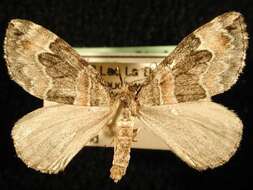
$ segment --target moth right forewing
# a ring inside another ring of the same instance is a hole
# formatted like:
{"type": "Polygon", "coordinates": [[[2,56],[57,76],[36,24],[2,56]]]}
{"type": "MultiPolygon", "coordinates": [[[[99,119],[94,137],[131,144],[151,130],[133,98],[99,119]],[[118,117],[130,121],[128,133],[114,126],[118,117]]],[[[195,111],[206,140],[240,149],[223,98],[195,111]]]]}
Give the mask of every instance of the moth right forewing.
{"type": "Polygon", "coordinates": [[[194,80],[196,80],[195,86],[198,85],[198,89],[199,95],[202,90],[203,96],[212,96],[223,92],[229,89],[237,80],[245,64],[246,52],[248,45],[248,36],[243,16],[237,12],[227,12],[217,17],[199,28],[182,40],[175,50],[160,64],[165,65],[169,65],[172,69],[173,74],[175,78],[176,87],[175,92],[176,96],[182,95],[187,99],[185,93],[179,91],[186,90],[181,84],[183,83],[191,89],[192,89],[194,80]],[[195,75],[197,79],[193,79],[195,75]]]}
{"type": "Polygon", "coordinates": [[[42,99],[66,104],[87,105],[92,105],[96,106],[103,105],[109,105],[110,99],[104,83],[99,73],[84,60],[70,45],[50,31],[41,26],[27,20],[15,19],[10,21],[6,34],[4,45],[5,58],[10,76],[14,80],[28,92],[37,97],[42,99]]]}
{"type": "Polygon", "coordinates": [[[203,100],[210,100],[211,96],[221,93],[229,89],[237,80],[239,75],[244,67],[247,47],[248,47],[248,35],[246,31],[246,25],[243,17],[240,13],[234,12],[229,12],[215,18],[213,20],[202,26],[186,37],[179,43],[175,50],[162,61],[152,73],[151,77],[147,81],[149,84],[143,86],[143,89],[140,93],[139,99],[143,104],[154,105],[158,105],[203,100]]]}
{"type": "Polygon", "coordinates": [[[170,104],[177,103],[177,100],[174,93],[175,86],[174,81],[174,77],[169,67],[165,67],[162,69],[156,69],[142,86],[138,93],[138,101],[139,101],[141,105],[157,105],[170,104]]]}

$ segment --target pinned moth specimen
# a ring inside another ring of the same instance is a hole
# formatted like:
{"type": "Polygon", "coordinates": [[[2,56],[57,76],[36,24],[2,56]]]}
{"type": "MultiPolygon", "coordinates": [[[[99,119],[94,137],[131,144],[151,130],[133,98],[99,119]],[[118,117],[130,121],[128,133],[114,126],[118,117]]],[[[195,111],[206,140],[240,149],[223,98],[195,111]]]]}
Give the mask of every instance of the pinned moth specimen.
{"type": "Polygon", "coordinates": [[[57,173],[65,168],[72,159],[88,142],[102,131],[110,131],[114,146],[114,153],[110,177],[117,182],[124,176],[129,163],[131,146],[143,129],[150,131],[161,139],[169,148],[175,154],[190,166],[198,170],[203,170],[220,166],[229,160],[239,146],[242,134],[242,123],[235,113],[220,105],[211,101],[211,97],[227,90],[236,82],[244,66],[245,55],[248,44],[248,37],[243,17],[239,12],[227,12],[199,28],[183,39],[172,53],[165,58],[139,86],[124,83],[119,90],[112,90],[93,67],[82,58],[70,45],[54,34],[43,27],[27,20],[15,19],[9,23],[4,44],[5,57],[9,73],[12,79],[30,93],[39,98],[60,103],[58,105],[41,108],[26,115],[16,123],[12,131],[12,135],[17,155],[31,168],[47,173],[57,173]]]}

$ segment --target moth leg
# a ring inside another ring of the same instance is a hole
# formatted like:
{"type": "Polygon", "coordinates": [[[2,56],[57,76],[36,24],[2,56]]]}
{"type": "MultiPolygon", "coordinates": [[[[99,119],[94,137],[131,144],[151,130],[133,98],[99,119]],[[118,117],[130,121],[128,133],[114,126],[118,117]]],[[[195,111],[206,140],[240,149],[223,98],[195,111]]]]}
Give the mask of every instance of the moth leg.
{"type": "Polygon", "coordinates": [[[97,135],[95,136],[90,139],[90,143],[94,144],[98,144],[99,142],[99,135],[97,135]]]}
{"type": "Polygon", "coordinates": [[[137,137],[136,139],[138,132],[139,134],[140,128],[134,128],[133,131],[133,138],[132,142],[138,142],[137,137]]]}
{"type": "Polygon", "coordinates": [[[108,125],[104,128],[103,133],[106,135],[104,136],[110,137],[114,137],[116,134],[116,126],[113,124],[109,123],[110,124],[106,124],[108,125]]]}
{"type": "Polygon", "coordinates": [[[110,145],[114,145],[115,139],[116,138],[112,138],[111,143],[110,141],[110,145]]]}

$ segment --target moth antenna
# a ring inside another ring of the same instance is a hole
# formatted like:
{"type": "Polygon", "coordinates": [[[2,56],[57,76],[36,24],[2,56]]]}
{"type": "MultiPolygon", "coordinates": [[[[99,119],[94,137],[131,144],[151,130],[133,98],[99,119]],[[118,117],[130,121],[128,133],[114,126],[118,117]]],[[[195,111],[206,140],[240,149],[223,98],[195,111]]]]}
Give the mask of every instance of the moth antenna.
{"type": "Polygon", "coordinates": [[[118,73],[119,71],[119,77],[121,84],[122,87],[125,86],[125,82],[123,78],[122,79],[122,74],[120,69],[118,65],[117,68],[118,73]]]}
{"type": "Polygon", "coordinates": [[[141,90],[143,86],[139,86],[137,90],[135,95],[138,96],[138,95],[141,90]]]}
{"type": "Polygon", "coordinates": [[[123,81],[123,82],[125,86],[128,85],[126,81],[126,76],[124,76],[123,81]]]}

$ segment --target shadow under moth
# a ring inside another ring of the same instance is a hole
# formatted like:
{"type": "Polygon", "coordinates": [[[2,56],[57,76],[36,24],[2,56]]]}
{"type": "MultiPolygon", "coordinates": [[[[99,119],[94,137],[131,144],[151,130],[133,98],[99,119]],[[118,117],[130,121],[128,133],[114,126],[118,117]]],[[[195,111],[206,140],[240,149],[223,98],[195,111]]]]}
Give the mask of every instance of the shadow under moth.
{"type": "Polygon", "coordinates": [[[243,68],[248,44],[248,37],[243,17],[239,12],[228,12],[219,16],[196,30],[182,40],[173,52],[164,59],[139,86],[124,83],[120,89],[112,90],[102,78],[99,73],[63,40],[43,27],[27,20],[15,19],[11,20],[8,26],[4,43],[4,50],[7,67],[11,78],[31,94],[41,99],[57,102],[61,104],[38,109],[26,115],[16,123],[12,131],[12,135],[17,155],[31,168],[47,173],[57,173],[65,168],[72,159],[88,142],[102,131],[109,131],[114,145],[114,152],[112,166],[110,170],[110,177],[117,183],[125,174],[130,158],[131,145],[142,130],[148,130],[160,138],[169,148],[175,154],[190,166],[198,170],[203,170],[220,166],[229,160],[239,146],[242,134],[242,123],[235,113],[220,105],[211,101],[211,97],[227,90],[236,82],[243,68]]]}

